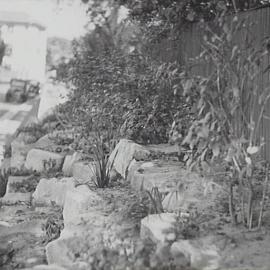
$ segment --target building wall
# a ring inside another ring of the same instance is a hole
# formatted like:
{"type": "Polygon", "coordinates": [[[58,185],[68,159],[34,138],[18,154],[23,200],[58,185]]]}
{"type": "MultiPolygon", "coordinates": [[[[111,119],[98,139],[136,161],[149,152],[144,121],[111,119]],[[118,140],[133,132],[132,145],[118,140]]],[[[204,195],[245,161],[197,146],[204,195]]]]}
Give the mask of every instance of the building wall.
{"type": "Polygon", "coordinates": [[[39,81],[44,82],[45,78],[46,61],[47,39],[46,35],[46,31],[40,29],[34,26],[20,25],[1,25],[1,36],[4,41],[8,47],[7,51],[10,51],[10,54],[6,55],[3,60],[3,65],[10,69],[14,73],[17,78],[35,80],[39,81]]]}

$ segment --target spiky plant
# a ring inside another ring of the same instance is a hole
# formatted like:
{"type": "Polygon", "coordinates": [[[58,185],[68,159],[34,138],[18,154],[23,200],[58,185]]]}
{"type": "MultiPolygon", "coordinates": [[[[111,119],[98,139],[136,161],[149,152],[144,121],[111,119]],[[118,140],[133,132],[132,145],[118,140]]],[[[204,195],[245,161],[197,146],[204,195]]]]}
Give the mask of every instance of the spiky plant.
{"type": "Polygon", "coordinates": [[[98,130],[96,133],[94,138],[94,142],[92,146],[92,149],[94,161],[92,166],[90,166],[94,175],[93,180],[94,183],[96,187],[100,188],[104,188],[109,186],[110,180],[110,174],[114,164],[115,159],[117,155],[117,152],[115,155],[112,161],[110,161],[109,157],[115,146],[115,142],[112,135],[111,130],[110,131],[106,131],[105,134],[101,134],[98,130]]]}

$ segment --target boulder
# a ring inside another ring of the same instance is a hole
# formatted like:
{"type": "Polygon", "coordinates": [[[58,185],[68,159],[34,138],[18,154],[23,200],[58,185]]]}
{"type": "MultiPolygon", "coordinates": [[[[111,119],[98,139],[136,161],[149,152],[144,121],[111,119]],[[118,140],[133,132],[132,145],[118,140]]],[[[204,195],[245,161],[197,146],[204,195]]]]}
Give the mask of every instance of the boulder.
{"type": "Polygon", "coordinates": [[[171,252],[174,258],[176,258],[183,255],[190,260],[190,266],[195,269],[202,270],[212,270],[219,269],[221,256],[220,257],[218,248],[214,244],[209,242],[207,238],[203,239],[189,240],[179,240],[171,245],[171,252]]]}
{"type": "Polygon", "coordinates": [[[109,163],[113,165],[117,172],[125,179],[127,178],[127,172],[131,162],[133,159],[138,160],[148,160],[150,156],[150,151],[148,150],[144,147],[131,141],[132,140],[122,139],[116,146],[112,153],[111,154],[109,159],[109,163]]]}
{"type": "Polygon", "coordinates": [[[65,201],[66,195],[67,192],[75,187],[75,183],[73,178],[69,178],[65,178],[59,179],[55,178],[49,179],[41,179],[34,193],[33,194],[33,204],[40,205],[47,205],[49,206],[53,203],[57,204],[55,205],[63,206],[65,201]]]}
{"type": "Polygon", "coordinates": [[[163,213],[159,214],[156,214],[150,215],[146,217],[141,220],[141,228],[140,235],[142,239],[150,239],[156,243],[169,241],[170,242],[175,240],[176,238],[175,230],[175,226],[177,219],[177,218],[176,214],[172,213],[163,213]]]}
{"type": "Polygon", "coordinates": [[[77,180],[80,182],[86,182],[91,181],[94,175],[93,166],[92,168],[92,163],[87,161],[77,161],[79,162],[75,162],[72,167],[72,176],[77,180]]]}
{"type": "Polygon", "coordinates": [[[4,196],[0,201],[3,205],[8,205],[25,204],[30,205],[31,203],[31,195],[33,195],[29,192],[30,193],[9,193],[4,196]]]}
{"type": "Polygon", "coordinates": [[[95,219],[93,213],[89,212],[90,209],[93,209],[93,207],[102,204],[103,200],[97,193],[92,191],[87,185],[81,185],[76,188],[67,191],[65,202],[63,210],[63,215],[65,227],[81,224],[92,219],[95,219]]]}
{"type": "Polygon", "coordinates": [[[74,152],[73,155],[67,155],[65,158],[62,169],[64,175],[67,176],[72,176],[73,167],[75,162],[79,161],[81,158],[81,154],[77,152],[74,152]]]}
{"type": "Polygon", "coordinates": [[[28,153],[26,159],[25,166],[27,169],[31,169],[40,172],[46,170],[46,167],[44,162],[53,163],[54,163],[53,167],[57,170],[60,170],[62,166],[64,160],[64,156],[61,155],[56,153],[42,150],[38,149],[31,149],[28,153]]]}

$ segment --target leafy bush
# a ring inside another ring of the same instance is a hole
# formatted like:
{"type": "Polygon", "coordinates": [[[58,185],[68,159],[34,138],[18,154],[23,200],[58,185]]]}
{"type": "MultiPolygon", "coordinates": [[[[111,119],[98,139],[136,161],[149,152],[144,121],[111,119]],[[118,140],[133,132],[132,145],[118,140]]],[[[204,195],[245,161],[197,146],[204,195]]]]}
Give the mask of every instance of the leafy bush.
{"type": "Polygon", "coordinates": [[[185,111],[184,116],[188,110],[184,105],[184,100],[176,89],[180,87],[179,74],[179,67],[176,63],[164,64],[152,61],[148,58],[136,52],[126,55],[118,51],[114,51],[93,56],[90,51],[84,50],[76,55],[75,60],[71,63],[70,70],[70,79],[75,86],[70,96],[69,101],[59,107],[59,118],[66,123],[70,123],[81,130],[85,134],[93,130],[93,126],[98,125],[100,129],[105,129],[110,123],[115,130],[121,126],[121,135],[135,140],[140,143],[159,143],[168,141],[168,129],[173,119],[174,112],[181,110],[185,111]]]}

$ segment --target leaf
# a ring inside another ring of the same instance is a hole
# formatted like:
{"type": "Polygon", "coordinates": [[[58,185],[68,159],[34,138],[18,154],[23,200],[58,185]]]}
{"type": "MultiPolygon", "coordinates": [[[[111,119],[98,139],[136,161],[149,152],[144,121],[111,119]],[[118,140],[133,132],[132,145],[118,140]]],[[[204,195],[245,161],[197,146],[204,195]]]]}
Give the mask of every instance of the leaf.
{"type": "Polygon", "coordinates": [[[247,149],[247,153],[251,155],[252,155],[258,152],[259,151],[259,147],[257,146],[249,146],[247,149]]]}

